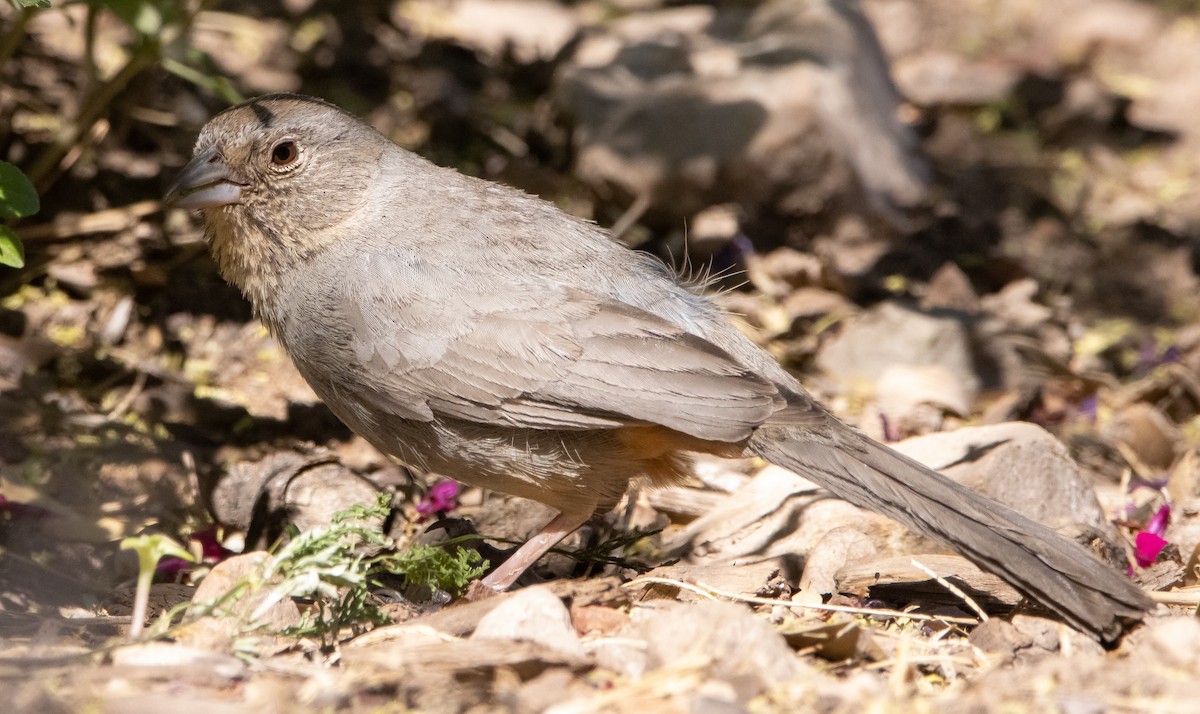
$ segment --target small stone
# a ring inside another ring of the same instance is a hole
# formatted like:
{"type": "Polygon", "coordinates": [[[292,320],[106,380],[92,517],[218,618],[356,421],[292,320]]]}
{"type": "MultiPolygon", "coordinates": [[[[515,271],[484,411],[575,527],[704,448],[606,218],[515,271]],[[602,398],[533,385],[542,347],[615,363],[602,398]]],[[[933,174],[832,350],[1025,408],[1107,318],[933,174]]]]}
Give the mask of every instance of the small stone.
{"type": "Polygon", "coordinates": [[[572,656],[582,656],[583,651],[569,612],[560,599],[543,586],[524,588],[507,598],[481,619],[471,639],[505,639],[531,641],[572,656]]]}

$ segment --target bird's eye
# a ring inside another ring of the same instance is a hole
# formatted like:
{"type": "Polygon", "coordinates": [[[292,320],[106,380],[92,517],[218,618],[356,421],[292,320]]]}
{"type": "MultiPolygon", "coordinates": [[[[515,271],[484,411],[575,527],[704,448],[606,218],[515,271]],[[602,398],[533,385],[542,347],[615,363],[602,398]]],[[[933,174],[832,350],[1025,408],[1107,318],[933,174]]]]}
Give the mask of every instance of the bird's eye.
{"type": "Polygon", "coordinates": [[[299,149],[294,141],[289,140],[278,143],[271,149],[271,161],[274,166],[280,168],[287,167],[294,163],[298,157],[299,153],[299,149]]]}

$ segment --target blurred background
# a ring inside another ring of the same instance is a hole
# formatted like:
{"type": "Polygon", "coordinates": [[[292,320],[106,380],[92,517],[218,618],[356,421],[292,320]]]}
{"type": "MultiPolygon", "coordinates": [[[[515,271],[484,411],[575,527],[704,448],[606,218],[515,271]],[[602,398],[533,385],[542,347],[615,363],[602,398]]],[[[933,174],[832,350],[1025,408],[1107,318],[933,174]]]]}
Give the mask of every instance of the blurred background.
{"type": "MultiPolygon", "coordinates": [[[[253,531],[251,508],[272,476],[304,468],[316,447],[331,450],[344,470],[335,487],[416,492],[424,487],[351,435],[320,405],[242,300],[216,273],[195,216],[161,206],[160,199],[208,117],[242,99],[273,91],[316,94],[360,116],[401,145],[446,166],[521,188],[595,221],[709,286],[742,324],[841,416],[878,438],[892,440],[962,425],[1029,419],[1056,433],[1101,487],[1137,477],[1160,488],[1200,439],[1200,255],[1200,7],[1189,1],[786,0],[694,3],[624,0],[101,1],[0,1],[0,158],[18,168],[40,195],[40,210],[5,209],[8,256],[22,245],[24,267],[0,269],[0,612],[96,604],[129,578],[132,565],[114,558],[119,538],[149,530],[185,537],[217,522],[253,531]]],[[[5,169],[4,200],[15,200],[24,184],[5,169]]]]}

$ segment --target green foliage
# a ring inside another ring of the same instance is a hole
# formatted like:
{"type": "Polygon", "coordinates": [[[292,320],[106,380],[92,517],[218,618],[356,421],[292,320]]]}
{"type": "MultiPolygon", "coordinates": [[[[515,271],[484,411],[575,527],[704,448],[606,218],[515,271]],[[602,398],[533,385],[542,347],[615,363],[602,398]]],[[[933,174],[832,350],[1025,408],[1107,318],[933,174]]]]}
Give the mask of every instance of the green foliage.
{"type": "Polygon", "coordinates": [[[33,185],[16,165],[0,160],[0,219],[4,220],[20,218],[36,213],[40,208],[38,195],[33,185]]]}
{"type": "Polygon", "coordinates": [[[106,8],[139,34],[148,37],[156,36],[165,27],[176,23],[183,19],[182,4],[174,0],[92,0],[91,4],[97,7],[106,8]]]}
{"type": "Polygon", "coordinates": [[[461,593],[471,581],[481,576],[486,570],[486,564],[476,550],[459,549],[453,554],[440,547],[417,545],[402,553],[379,558],[377,562],[380,571],[404,576],[408,582],[457,593],[461,593]]]}
{"type": "Polygon", "coordinates": [[[33,8],[46,9],[50,8],[51,4],[49,0],[10,0],[14,7],[21,8],[33,8]]]}
{"type": "Polygon", "coordinates": [[[20,268],[24,266],[24,253],[23,246],[18,236],[12,229],[7,226],[0,225],[0,264],[6,265],[15,268],[20,268]]]}
{"type": "MultiPolygon", "coordinates": [[[[19,168],[8,162],[0,161],[0,220],[12,220],[34,214],[41,208],[36,190],[31,182],[19,168]]],[[[22,243],[16,233],[8,226],[0,225],[0,263],[16,268],[24,267],[24,255],[22,243]]]]}
{"type": "Polygon", "coordinates": [[[403,575],[409,584],[460,593],[471,580],[481,576],[487,567],[477,552],[465,549],[453,554],[436,547],[418,546],[401,553],[383,552],[395,545],[392,540],[380,534],[367,520],[384,517],[390,509],[390,497],[381,494],[374,505],[355,506],[334,515],[331,525],[302,533],[293,532],[291,540],[276,551],[249,583],[239,583],[237,590],[271,588],[248,619],[251,628],[277,603],[287,598],[312,599],[312,606],[304,614],[299,624],[281,633],[289,636],[317,638],[327,645],[333,643],[343,629],[386,623],[388,618],[371,596],[371,589],[380,585],[379,578],[385,574],[403,575]]]}
{"type": "Polygon", "coordinates": [[[106,9],[137,33],[139,44],[155,55],[155,59],[161,68],[218,96],[230,103],[240,103],[244,99],[227,78],[210,74],[204,67],[204,55],[185,42],[175,42],[171,39],[186,36],[184,29],[195,19],[186,13],[184,4],[176,0],[90,0],[90,4],[97,9],[106,9]]]}

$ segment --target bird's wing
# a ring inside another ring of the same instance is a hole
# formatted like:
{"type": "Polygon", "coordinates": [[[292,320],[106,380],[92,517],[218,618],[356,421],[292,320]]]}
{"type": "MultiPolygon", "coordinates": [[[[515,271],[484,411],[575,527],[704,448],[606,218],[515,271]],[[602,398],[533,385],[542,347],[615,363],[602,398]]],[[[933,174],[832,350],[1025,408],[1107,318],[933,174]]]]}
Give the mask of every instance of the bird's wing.
{"type": "MultiPolygon", "coordinates": [[[[776,387],[704,339],[646,311],[572,287],[526,281],[504,284],[490,291],[452,267],[408,263],[364,266],[373,275],[396,275],[398,280],[351,283],[339,289],[336,308],[347,329],[356,389],[375,396],[371,403],[407,418],[452,418],[511,427],[566,430],[612,428],[634,424],[657,424],[703,439],[737,443],[784,405],[776,387]]],[[[398,262],[397,257],[374,255],[365,260],[398,262]]]]}

